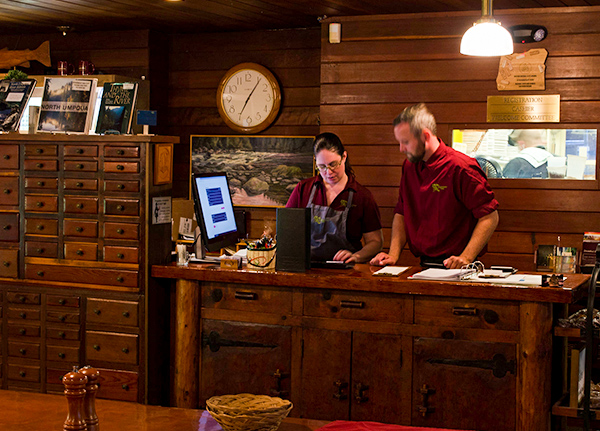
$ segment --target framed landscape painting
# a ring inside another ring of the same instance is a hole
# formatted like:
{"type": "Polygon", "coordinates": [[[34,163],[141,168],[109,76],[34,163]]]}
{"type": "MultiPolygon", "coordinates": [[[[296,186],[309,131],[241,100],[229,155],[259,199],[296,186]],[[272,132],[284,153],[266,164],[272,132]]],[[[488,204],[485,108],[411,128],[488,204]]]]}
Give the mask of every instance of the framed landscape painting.
{"type": "Polygon", "coordinates": [[[298,182],[314,175],[314,166],[312,149],[313,137],[309,136],[293,137],[236,135],[232,136],[215,136],[191,135],[191,173],[216,172],[225,172],[229,180],[233,203],[238,206],[281,207],[285,205],[292,191],[298,182]]]}

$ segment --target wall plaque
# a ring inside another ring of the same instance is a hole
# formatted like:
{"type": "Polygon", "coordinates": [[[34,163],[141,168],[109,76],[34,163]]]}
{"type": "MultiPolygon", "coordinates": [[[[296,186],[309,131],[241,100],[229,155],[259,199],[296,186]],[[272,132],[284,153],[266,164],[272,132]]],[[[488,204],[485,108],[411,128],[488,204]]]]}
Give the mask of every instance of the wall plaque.
{"type": "Polygon", "coordinates": [[[512,96],[487,96],[487,122],[506,123],[537,123],[560,122],[560,95],[514,95],[512,96]]]}
{"type": "Polygon", "coordinates": [[[547,50],[543,49],[533,49],[523,53],[517,53],[501,57],[497,79],[497,89],[501,91],[522,90],[545,90],[545,61],[548,55],[547,50]]]}

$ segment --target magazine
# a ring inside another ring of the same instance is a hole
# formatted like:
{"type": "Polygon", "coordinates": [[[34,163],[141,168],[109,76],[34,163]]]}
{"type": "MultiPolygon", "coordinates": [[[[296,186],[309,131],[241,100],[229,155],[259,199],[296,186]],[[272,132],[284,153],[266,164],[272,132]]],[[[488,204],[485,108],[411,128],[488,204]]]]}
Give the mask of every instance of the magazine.
{"type": "Polygon", "coordinates": [[[0,81],[0,131],[6,132],[11,131],[17,131],[19,127],[21,117],[29,99],[36,85],[36,79],[19,81],[3,80],[0,81]]]}
{"type": "Polygon", "coordinates": [[[97,83],[97,78],[79,78],[65,77],[53,78],[45,77],[44,88],[37,127],[37,132],[50,132],[87,134],[91,123],[95,90],[97,83]]]}
{"type": "Polygon", "coordinates": [[[138,87],[138,83],[125,82],[127,83],[104,83],[101,103],[99,111],[97,124],[95,132],[99,134],[111,133],[126,134],[130,133],[131,125],[133,117],[132,113],[134,109],[136,101],[138,87]]]}

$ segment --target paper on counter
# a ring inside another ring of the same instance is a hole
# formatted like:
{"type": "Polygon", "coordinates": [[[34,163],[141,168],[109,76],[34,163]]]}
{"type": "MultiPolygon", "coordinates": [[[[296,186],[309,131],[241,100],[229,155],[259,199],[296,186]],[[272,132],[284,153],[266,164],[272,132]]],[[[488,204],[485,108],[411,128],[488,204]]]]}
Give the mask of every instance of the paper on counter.
{"type": "Polygon", "coordinates": [[[410,267],[406,266],[387,266],[373,273],[374,276],[397,276],[408,269],[410,267]]]}

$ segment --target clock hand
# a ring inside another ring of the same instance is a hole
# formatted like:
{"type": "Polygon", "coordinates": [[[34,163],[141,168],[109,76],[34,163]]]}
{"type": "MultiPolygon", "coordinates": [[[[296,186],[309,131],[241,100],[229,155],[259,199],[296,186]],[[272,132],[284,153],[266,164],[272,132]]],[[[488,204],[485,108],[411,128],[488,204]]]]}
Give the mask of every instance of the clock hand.
{"type": "Polygon", "coordinates": [[[257,81],[257,82],[252,90],[248,96],[241,111],[240,110],[239,119],[241,119],[241,116],[250,98],[257,87],[261,79],[259,77],[257,81]]]}

